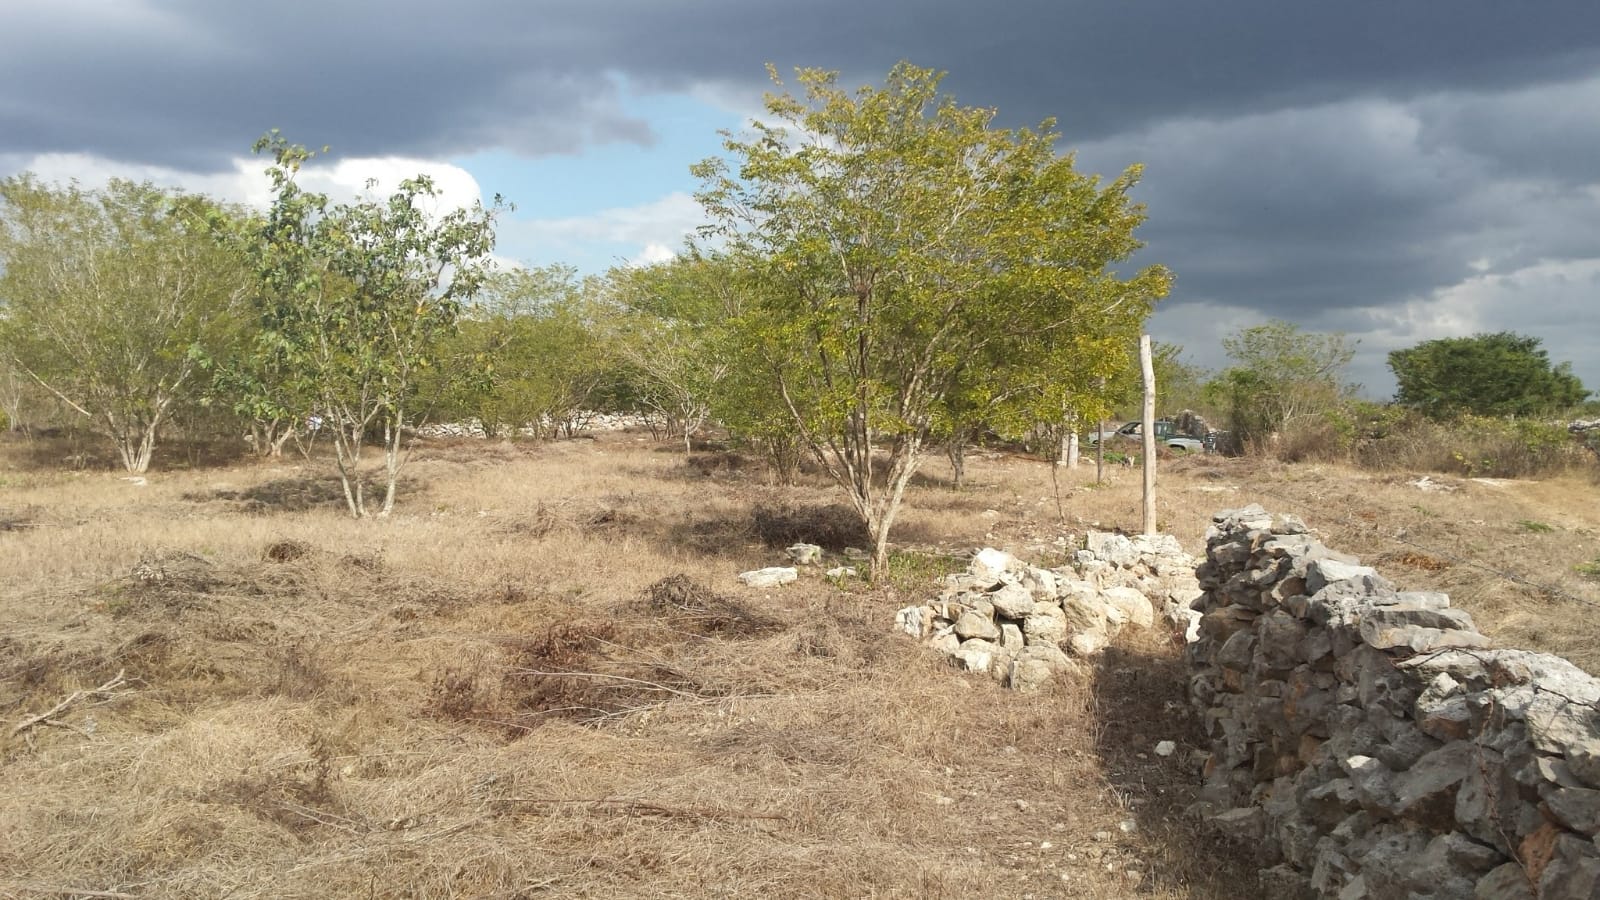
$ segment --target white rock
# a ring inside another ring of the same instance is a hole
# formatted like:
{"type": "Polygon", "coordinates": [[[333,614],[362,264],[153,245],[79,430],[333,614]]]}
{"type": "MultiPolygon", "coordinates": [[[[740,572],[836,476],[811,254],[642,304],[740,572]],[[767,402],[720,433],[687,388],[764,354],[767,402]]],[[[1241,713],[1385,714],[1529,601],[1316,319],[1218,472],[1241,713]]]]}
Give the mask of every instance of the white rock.
{"type": "Polygon", "coordinates": [[[803,543],[798,543],[787,548],[787,554],[792,561],[799,565],[810,565],[820,563],[822,559],[823,549],[818,545],[803,543]]]}
{"type": "Polygon", "coordinates": [[[986,596],[996,612],[1009,618],[1022,619],[1033,613],[1034,601],[1031,590],[1017,584],[1006,584],[986,596]]]}
{"type": "Polygon", "coordinates": [[[1123,613],[1127,621],[1141,628],[1150,628],[1154,620],[1154,609],[1150,600],[1142,593],[1136,589],[1124,587],[1113,587],[1105,590],[1102,595],[1108,604],[1123,613]]]}
{"type": "Polygon", "coordinates": [[[1072,636],[1069,644],[1075,654],[1085,657],[1096,655],[1108,646],[1108,639],[1104,633],[1096,631],[1085,631],[1072,636]]]}
{"type": "Polygon", "coordinates": [[[909,606],[898,611],[895,618],[896,627],[911,636],[921,638],[932,623],[925,617],[923,607],[917,606],[909,606]]]}
{"type": "Polygon", "coordinates": [[[738,579],[747,586],[759,588],[777,586],[794,582],[798,579],[798,571],[792,567],[768,567],[761,569],[746,572],[739,574],[738,579]]]}
{"type": "Polygon", "coordinates": [[[1048,664],[1040,660],[1018,660],[1013,664],[1009,681],[1010,687],[1021,692],[1030,692],[1040,690],[1054,679],[1054,672],[1048,664]]]}
{"type": "Polygon", "coordinates": [[[1079,667],[1058,646],[1047,644],[1036,644],[1024,648],[1018,656],[1020,662],[1042,662],[1054,673],[1075,673],[1079,667]]]}
{"type": "Polygon", "coordinates": [[[1154,749],[1156,755],[1164,758],[1172,756],[1176,749],[1176,744],[1172,740],[1162,741],[1157,743],[1154,749]]]}
{"type": "Polygon", "coordinates": [[[1138,561],[1139,554],[1132,540],[1120,534],[1090,531],[1086,538],[1087,549],[1098,559],[1119,567],[1130,567],[1138,561]]]}
{"type": "Polygon", "coordinates": [[[1036,604],[1034,613],[1025,619],[1022,626],[1025,638],[1029,644],[1054,645],[1065,638],[1068,630],[1066,616],[1058,606],[1041,602],[1036,604]]]}
{"type": "Polygon", "coordinates": [[[952,655],[967,671],[980,672],[989,672],[1001,654],[1001,648],[987,640],[976,639],[963,642],[952,655]]]}
{"type": "Polygon", "coordinates": [[[969,573],[980,579],[988,579],[990,584],[999,581],[1001,576],[1017,564],[1017,560],[1011,554],[992,548],[983,548],[973,557],[968,569],[969,573]]]}
{"type": "Polygon", "coordinates": [[[1059,595],[1058,576],[1049,570],[1030,567],[1024,572],[1023,585],[1032,591],[1047,597],[1054,597],[1059,595]]]}
{"type": "Polygon", "coordinates": [[[1023,632],[1017,625],[1009,623],[1001,624],[1001,644],[1007,650],[1014,653],[1024,650],[1025,644],[1023,632]]]}
{"type": "Polygon", "coordinates": [[[836,579],[854,578],[858,576],[857,570],[853,567],[840,566],[826,570],[825,574],[827,578],[836,579]]]}
{"type": "Polygon", "coordinates": [[[976,611],[970,611],[963,614],[955,624],[955,633],[964,639],[979,639],[990,641],[1000,638],[1002,634],[1001,629],[989,618],[976,611]]]}

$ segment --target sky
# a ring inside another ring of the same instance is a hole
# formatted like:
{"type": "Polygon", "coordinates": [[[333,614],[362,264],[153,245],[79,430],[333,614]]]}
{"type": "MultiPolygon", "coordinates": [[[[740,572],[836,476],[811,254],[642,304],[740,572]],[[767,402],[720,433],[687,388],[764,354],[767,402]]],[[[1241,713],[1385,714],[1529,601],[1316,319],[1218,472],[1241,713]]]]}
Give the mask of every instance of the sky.
{"type": "Polygon", "coordinates": [[[118,175],[257,204],[268,195],[251,143],[268,129],[331,153],[304,180],[340,197],[426,171],[453,204],[502,195],[517,207],[500,222],[498,256],[527,265],[570,263],[585,272],[670,258],[701,219],[689,165],[721,150],[720,132],[760,117],[767,65],[835,69],[846,86],[879,82],[898,60],[948,72],[944,87],[963,104],[995,108],[1000,125],[1029,125],[1053,117],[1080,170],[1113,177],[1135,162],[1146,167],[1135,197],[1147,207],[1143,249],[1125,269],[1161,262],[1177,276],[1149,326],[1156,339],[1182,345],[1193,364],[1223,367],[1222,337],[1276,317],[1359,342],[1349,376],[1376,399],[1393,393],[1386,353],[1431,339],[1509,330],[1540,337],[1554,361],[1570,361],[1587,386],[1600,390],[1600,3],[1589,0],[1451,0],[1306,0],[875,0],[813,0],[804,4],[751,0],[497,0],[231,3],[205,0],[0,0],[0,177],[23,171],[92,185],[118,175]]]}

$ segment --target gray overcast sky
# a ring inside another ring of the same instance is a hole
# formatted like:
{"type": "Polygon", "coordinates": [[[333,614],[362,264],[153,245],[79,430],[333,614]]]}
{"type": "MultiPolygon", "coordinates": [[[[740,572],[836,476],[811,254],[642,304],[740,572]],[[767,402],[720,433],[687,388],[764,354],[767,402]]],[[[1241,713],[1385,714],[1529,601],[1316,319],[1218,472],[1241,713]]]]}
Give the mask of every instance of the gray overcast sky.
{"type": "Polygon", "coordinates": [[[28,168],[89,179],[119,170],[224,192],[245,147],[268,126],[350,156],[432,160],[464,170],[464,183],[491,189],[509,160],[571,160],[563,216],[508,231],[510,241],[591,234],[629,252],[673,244],[685,221],[686,166],[703,153],[662,162],[678,180],[646,178],[644,164],[614,184],[604,162],[618,145],[663,155],[679,153],[685,128],[713,131],[712,116],[683,115],[685,98],[742,113],[757,110],[766,62],[840,69],[847,84],[878,80],[899,58],[949,71],[946,87],[964,103],[996,107],[1010,124],[1054,116],[1083,168],[1111,175],[1136,160],[1148,168],[1138,196],[1150,207],[1141,262],[1164,262],[1177,274],[1177,288],[1152,325],[1157,337],[1184,344],[1198,363],[1220,365],[1220,335],[1273,316],[1362,340],[1353,376],[1380,397],[1391,389],[1383,354],[1428,338],[1510,329],[1540,336],[1555,359],[1572,361],[1588,386],[1600,389],[1600,126],[1600,4],[1585,2],[1194,0],[1064,0],[776,3],[754,0],[533,3],[518,1],[233,4],[211,0],[0,0],[0,174],[28,168]]]}

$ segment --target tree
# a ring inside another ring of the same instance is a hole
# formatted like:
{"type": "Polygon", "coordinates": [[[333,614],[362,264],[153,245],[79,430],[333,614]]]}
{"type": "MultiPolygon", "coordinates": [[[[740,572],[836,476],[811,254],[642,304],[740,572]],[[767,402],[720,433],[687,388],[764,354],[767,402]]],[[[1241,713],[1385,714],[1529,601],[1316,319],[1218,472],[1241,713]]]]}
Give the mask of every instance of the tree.
{"type": "Polygon", "coordinates": [[[1224,339],[1223,346],[1234,365],[1220,373],[1209,388],[1216,405],[1228,410],[1230,425],[1242,442],[1260,441],[1289,430],[1307,420],[1338,410],[1354,395],[1355,386],[1342,382],[1343,371],[1354,356],[1355,348],[1342,334],[1309,333],[1284,320],[1273,320],[1224,339]]]}
{"type": "Polygon", "coordinates": [[[690,452],[693,434],[710,419],[714,398],[734,368],[726,351],[726,327],[736,305],[730,271],[725,263],[696,254],[649,266],[614,269],[608,276],[614,311],[608,326],[610,343],[633,374],[635,400],[666,420],[682,435],[686,454],[690,452]]]}
{"type": "Polygon", "coordinates": [[[208,199],[115,179],[103,190],[46,186],[28,174],[0,181],[0,301],[0,345],[15,368],[71,409],[105,429],[127,471],[140,474],[149,468],[159,434],[180,404],[195,395],[200,386],[198,359],[229,344],[238,322],[237,309],[249,281],[240,258],[211,238],[210,221],[225,212],[208,199]]]}
{"type": "Polygon", "coordinates": [[[1539,338],[1507,332],[1426,341],[1412,348],[1390,352],[1387,363],[1398,381],[1397,403],[1416,408],[1433,419],[1467,413],[1488,416],[1534,416],[1554,413],[1580,404],[1590,395],[1567,363],[1553,366],[1539,338]]]}
{"type": "Polygon", "coordinates": [[[444,353],[452,365],[434,368],[426,394],[452,414],[476,418],[490,435],[521,427],[572,433],[584,412],[591,409],[596,393],[614,374],[613,353],[606,347],[594,321],[593,302],[571,266],[556,265],[531,269],[515,268],[489,277],[476,301],[466,309],[460,328],[444,353]]]}
{"type": "Polygon", "coordinates": [[[279,374],[290,383],[273,388],[286,396],[308,395],[315,399],[315,414],[326,417],[335,450],[336,464],[350,512],[357,518],[369,516],[361,473],[362,451],[369,432],[380,436],[384,447],[384,497],[378,515],[391,513],[401,463],[402,440],[424,372],[436,363],[440,339],[456,327],[464,302],[478,290],[489,272],[495,211],[478,204],[436,216],[424,207],[439,197],[426,175],[404,180],[388,199],[331,205],[325,195],[302,190],[294,179],[313,153],[272,133],[257,141],[256,151],[270,150],[275,163],[267,170],[273,186],[273,202],[251,246],[262,318],[261,351],[280,355],[286,364],[279,374]]]}
{"type": "Polygon", "coordinates": [[[902,62],[890,71],[883,88],[839,89],[834,72],[800,70],[805,96],[769,95],[765,107],[777,124],[756,123],[752,135],[726,137],[727,159],[708,159],[694,168],[703,185],[698,197],[713,221],[704,234],[723,240],[730,254],[748,267],[753,285],[746,338],[761,347],[780,396],[806,446],[828,474],[844,487],[873,544],[873,572],[885,570],[889,534],[908,484],[959,389],[995,396],[1005,388],[987,385],[970,361],[995,358],[1025,362],[1036,348],[1057,346],[1068,334],[1093,332],[1099,312],[1126,302],[1146,306],[1167,290],[1167,274],[1155,266],[1126,281],[1107,269],[1140,246],[1132,234],[1144,211],[1127,198],[1140,173],[1136,166],[1108,185],[1075,171],[1072,158],[1055,155],[1053,122],[1018,131],[993,127],[994,110],[962,107],[939,93],[940,75],[902,62]]]}

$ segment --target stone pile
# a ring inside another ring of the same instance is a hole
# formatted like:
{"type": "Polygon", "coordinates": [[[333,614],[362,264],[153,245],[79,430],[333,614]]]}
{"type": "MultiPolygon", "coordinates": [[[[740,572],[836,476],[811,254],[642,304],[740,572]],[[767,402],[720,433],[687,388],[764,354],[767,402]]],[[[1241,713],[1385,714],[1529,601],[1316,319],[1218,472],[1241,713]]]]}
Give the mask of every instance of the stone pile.
{"type": "Polygon", "coordinates": [[[929,603],[903,608],[896,615],[896,627],[940,651],[967,671],[982,672],[1018,690],[1038,690],[1058,675],[1077,671],[1076,659],[1097,655],[1124,627],[1151,628],[1158,613],[1184,631],[1197,626],[1198,616],[1188,606],[1200,593],[1192,559],[1170,535],[1128,537],[1116,534],[1090,533],[1087,549],[1077,552],[1070,565],[1047,569],[1026,564],[1007,553],[987,547],[975,554],[966,572],[948,576],[943,592],[929,603]]]}
{"type": "MultiPolygon", "coordinates": [[[[575,414],[570,421],[575,424],[577,432],[610,431],[649,427],[651,423],[650,417],[644,414],[579,412],[575,414]]],[[[470,419],[463,422],[425,424],[415,429],[416,434],[427,437],[470,438],[484,438],[488,435],[480,420],[470,419]]],[[[562,423],[545,416],[540,419],[538,427],[531,424],[521,426],[516,429],[518,436],[531,437],[553,434],[562,423]]]]}
{"type": "Polygon", "coordinates": [[[1403,592],[1369,568],[1320,544],[1300,521],[1252,506],[1215,516],[1200,577],[1200,638],[1189,645],[1191,696],[1211,741],[1200,808],[1220,829],[1259,852],[1264,888],[1273,897],[1551,900],[1600,897],[1600,712],[1600,683],[1561,658],[1517,650],[1495,650],[1443,593],[1403,592]]]}

